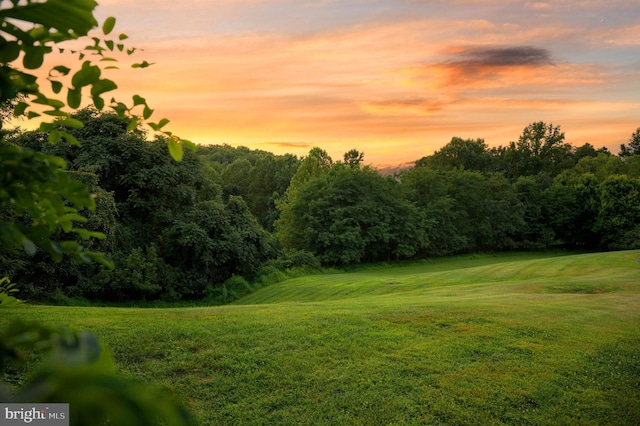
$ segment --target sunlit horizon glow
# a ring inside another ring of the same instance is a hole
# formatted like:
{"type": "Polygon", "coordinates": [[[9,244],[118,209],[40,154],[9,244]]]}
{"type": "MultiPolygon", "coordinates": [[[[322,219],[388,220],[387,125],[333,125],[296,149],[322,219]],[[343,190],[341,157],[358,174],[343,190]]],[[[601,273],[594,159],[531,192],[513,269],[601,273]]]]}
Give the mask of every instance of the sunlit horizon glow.
{"type": "Polygon", "coordinates": [[[483,138],[489,146],[505,145],[516,139],[530,122],[543,121],[561,126],[569,143],[578,146],[588,142],[597,147],[607,146],[615,154],[640,124],[640,3],[633,1],[568,0],[549,2],[499,0],[373,0],[363,1],[311,0],[137,0],[102,0],[96,11],[99,18],[117,17],[116,31],[128,34],[130,44],[145,49],[136,57],[156,64],[144,70],[120,70],[112,76],[119,83],[118,97],[125,99],[136,92],[146,98],[158,116],[170,118],[170,131],[196,143],[239,145],[281,154],[305,155],[314,145],[325,149],[336,160],[353,147],[365,153],[365,163],[390,166],[412,162],[439,149],[454,137],[483,138]]]}

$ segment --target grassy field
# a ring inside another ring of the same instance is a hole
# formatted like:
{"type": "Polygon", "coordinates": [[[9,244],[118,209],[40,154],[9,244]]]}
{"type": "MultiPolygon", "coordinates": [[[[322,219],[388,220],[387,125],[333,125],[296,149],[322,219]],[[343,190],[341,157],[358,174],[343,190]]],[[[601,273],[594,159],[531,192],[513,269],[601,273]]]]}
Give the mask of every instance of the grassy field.
{"type": "Polygon", "coordinates": [[[202,425],[230,424],[387,425],[527,424],[546,425],[640,425],[640,263],[640,251],[631,251],[577,255],[523,254],[459,258],[401,265],[372,267],[353,272],[308,276],[269,286],[228,306],[205,308],[155,309],[26,306],[6,309],[0,325],[15,317],[57,322],[93,331],[112,349],[122,373],[171,388],[187,404],[202,425]]]}

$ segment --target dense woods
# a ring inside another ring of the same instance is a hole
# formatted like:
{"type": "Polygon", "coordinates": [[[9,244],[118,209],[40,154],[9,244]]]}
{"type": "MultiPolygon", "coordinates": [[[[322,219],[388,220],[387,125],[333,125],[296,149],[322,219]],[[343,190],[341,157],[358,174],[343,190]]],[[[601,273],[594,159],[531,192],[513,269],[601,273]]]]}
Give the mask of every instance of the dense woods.
{"type": "MultiPolygon", "coordinates": [[[[106,301],[201,299],[229,300],[228,291],[234,286],[249,287],[265,270],[286,269],[294,266],[341,265],[485,251],[563,247],[600,250],[640,248],[640,128],[620,150],[619,156],[587,144],[575,147],[567,142],[559,126],[537,122],[526,127],[516,142],[490,149],[483,139],[467,140],[455,137],[435,153],[417,160],[414,167],[388,177],[364,163],[364,153],[352,149],[336,162],[322,148],[313,148],[305,158],[227,146],[201,146],[185,151],[182,162],[174,162],[168,154],[168,141],[161,136],[150,140],[142,129],[128,130],[128,119],[86,108],[72,117],[85,123],[83,128],[63,128],[80,141],[80,147],[61,142],[50,145],[45,134],[33,131],[6,131],[0,143],[63,158],[68,176],[88,186],[97,205],[95,211],[84,211],[86,229],[106,234],[106,239],[85,241],[85,248],[104,253],[118,265],[113,271],[98,264],[77,264],[68,257],[57,263],[40,250],[35,253],[0,251],[3,274],[20,283],[21,295],[34,300],[63,301],[67,296],[106,301]]],[[[14,219],[28,223],[31,219],[27,215],[14,219]]]]}

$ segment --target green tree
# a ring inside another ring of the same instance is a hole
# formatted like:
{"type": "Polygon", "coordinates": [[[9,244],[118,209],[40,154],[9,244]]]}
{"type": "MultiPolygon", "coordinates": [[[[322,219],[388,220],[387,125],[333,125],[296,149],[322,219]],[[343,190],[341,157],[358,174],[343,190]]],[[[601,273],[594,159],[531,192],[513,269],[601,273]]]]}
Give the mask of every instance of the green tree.
{"type": "Polygon", "coordinates": [[[619,156],[625,158],[640,155],[640,126],[632,135],[628,143],[626,144],[621,144],[619,156]]]}
{"type": "Polygon", "coordinates": [[[424,157],[416,162],[416,166],[421,167],[430,167],[445,170],[449,170],[458,168],[468,170],[486,172],[491,171],[492,162],[492,158],[484,139],[463,139],[455,136],[448,144],[430,156],[424,157]]]}
{"type": "Polygon", "coordinates": [[[280,241],[284,248],[292,249],[304,246],[303,225],[299,222],[302,218],[301,208],[305,208],[304,202],[299,202],[298,195],[300,191],[309,181],[319,177],[329,172],[333,164],[333,161],[327,152],[315,146],[298,166],[282,199],[276,201],[276,206],[279,212],[279,216],[274,225],[276,232],[276,237],[280,241]]]}
{"type": "Polygon", "coordinates": [[[425,245],[423,217],[415,206],[402,198],[398,182],[389,177],[383,177],[369,167],[354,168],[342,163],[337,163],[324,174],[310,177],[297,188],[295,197],[289,200],[280,217],[291,218],[289,222],[280,220],[276,223],[278,235],[292,235],[292,230],[281,228],[290,225],[298,238],[281,241],[286,249],[310,251],[324,264],[345,264],[383,260],[392,260],[412,257],[425,245]]]}
{"type": "Polygon", "coordinates": [[[524,226],[521,227],[518,239],[523,248],[530,249],[547,247],[553,243],[556,237],[554,230],[549,225],[549,220],[548,216],[549,210],[555,208],[551,200],[547,191],[551,187],[553,180],[546,174],[540,174],[532,176],[520,176],[514,184],[514,189],[523,208],[523,216],[524,226]]]}
{"type": "Polygon", "coordinates": [[[544,172],[552,176],[556,175],[565,169],[570,168],[574,165],[572,146],[565,142],[565,135],[560,130],[560,126],[555,126],[541,122],[535,122],[526,127],[516,143],[512,141],[504,151],[503,158],[508,176],[515,179],[521,176],[529,176],[544,172]]]}
{"type": "Polygon", "coordinates": [[[485,173],[456,169],[446,171],[422,167],[417,167],[402,175],[402,184],[408,198],[423,210],[428,224],[435,224],[428,227],[427,239],[429,243],[425,251],[430,254],[446,254],[487,249],[509,249],[517,246],[516,237],[523,223],[521,205],[511,185],[500,173],[485,173]]]}
{"type": "Polygon", "coordinates": [[[244,158],[239,158],[235,160],[225,168],[222,174],[223,189],[226,200],[231,196],[242,196],[246,198],[251,180],[250,180],[252,165],[248,159],[244,158]]]}
{"type": "Polygon", "coordinates": [[[274,232],[274,223],[278,216],[278,212],[276,203],[282,200],[293,176],[295,173],[300,162],[298,158],[290,154],[281,156],[265,155],[260,157],[251,170],[250,182],[248,192],[245,200],[251,211],[262,226],[270,232],[274,232]]]}
{"type": "Polygon", "coordinates": [[[201,297],[206,287],[222,283],[233,275],[252,276],[267,259],[276,257],[277,251],[274,242],[268,233],[260,227],[241,197],[231,197],[226,205],[214,200],[203,201],[176,218],[165,236],[167,261],[180,272],[181,279],[171,287],[177,295],[184,297],[201,297]]]}
{"type": "Polygon", "coordinates": [[[344,163],[350,167],[355,168],[359,168],[361,165],[364,158],[364,153],[362,153],[356,149],[353,149],[346,152],[343,157],[344,163]]]}
{"type": "Polygon", "coordinates": [[[597,157],[599,154],[612,155],[606,147],[602,147],[597,149],[589,143],[585,143],[584,145],[578,147],[574,150],[574,154],[576,161],[578,161],[583,158],[588,157],[597,157]]]}
{"type": "Polygon", "coordinates": [[[640,247],[640,179],[622,175],[612,176],[603,182],[599,187],[600,203],[595,228],[602,236],[602,244],[608,249],[634,249],[640,247]]]}

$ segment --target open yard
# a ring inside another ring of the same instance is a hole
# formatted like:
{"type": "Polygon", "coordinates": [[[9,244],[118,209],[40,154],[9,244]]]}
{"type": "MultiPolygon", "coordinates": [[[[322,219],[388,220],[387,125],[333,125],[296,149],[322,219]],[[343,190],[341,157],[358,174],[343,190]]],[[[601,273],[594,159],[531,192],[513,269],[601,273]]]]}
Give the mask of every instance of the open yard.
{"type": "Polygon", "coordinates": [[[204,425],[228,424],[401,425],[505,424],[640,425],[640,263],[640,250],[632,251],[570,255],[550,254],[515,254],[467,257],[364,268],[353,272],[306,276],[271,285],[230,305],[218,307],[152,309],[24,306],[4,309],[0,325],[14,318],[34,319],[92,331],[112,349],[121,373],[170,388],[204,425]]]}

